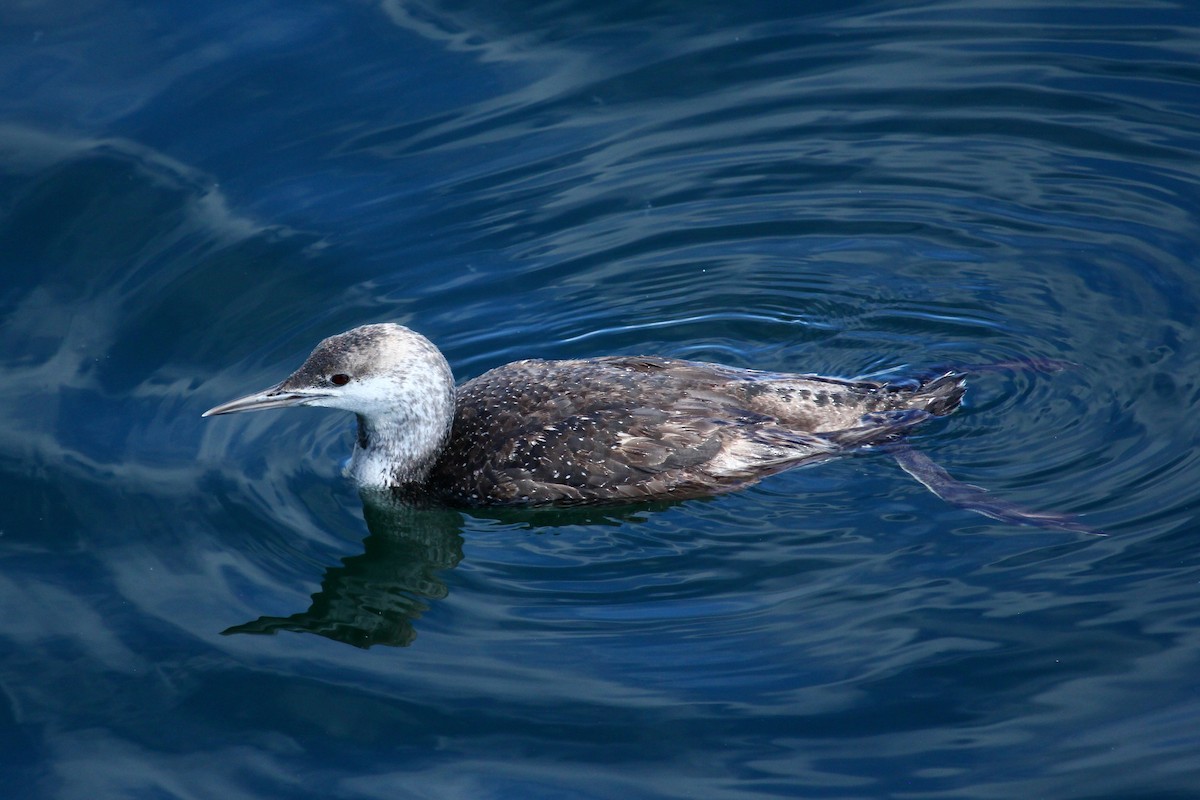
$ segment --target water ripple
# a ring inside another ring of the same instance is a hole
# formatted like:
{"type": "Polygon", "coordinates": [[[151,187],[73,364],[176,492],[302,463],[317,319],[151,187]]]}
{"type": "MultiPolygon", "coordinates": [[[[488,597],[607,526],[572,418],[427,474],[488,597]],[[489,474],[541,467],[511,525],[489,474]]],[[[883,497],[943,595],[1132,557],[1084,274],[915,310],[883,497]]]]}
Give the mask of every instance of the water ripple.
{"type": "Polygon", "coordinates": [[[1193,11],[1182,5],[967,3],[829,6],[653,2],[457,5],[432,0],[130,9],[87,1],[4,10],[6,46],[0,58],[0,239],[4,516],[0,522],[2,690],[11,785],[58,796],[136,796],[186,784],[202,795],[341,795],[512,796],[1094,796],[1187,794],[1195,785],[1196,548],[1197,262],[1200,51],[1193,11]],[[1026,507],[1083,514],[1112,535],[1082,538],[1011,527],[939,502],[878,451],[779,475],[743,492],[709,501],[583,515],[403,512],[366,506],[339,476],[353,422],[317,411],[200,421],[204,407],[281,379],[323,335],[381,318],[412,324],[440,343],[462,378],[516,358],[658,353],[768,369],[904,379],[946,366],[1010,364],[972,375],[962,412],[920,428],[911,443],[955,475],[1026,507]],[[1076,363],[1054,374],[1016,367],[1053,361],[1076,363]]]}

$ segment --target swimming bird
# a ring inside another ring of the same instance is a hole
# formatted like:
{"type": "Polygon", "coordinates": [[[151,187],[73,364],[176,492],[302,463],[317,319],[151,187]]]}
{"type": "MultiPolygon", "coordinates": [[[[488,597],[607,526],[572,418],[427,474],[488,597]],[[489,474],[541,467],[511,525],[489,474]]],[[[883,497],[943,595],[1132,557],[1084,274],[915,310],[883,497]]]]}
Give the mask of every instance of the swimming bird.
{"type": "Polygon", "coordinates": [[[457,387],[447,360],[429,339],[399,324],[371,324],[322,340],[298,370],[274,387],[210,408],[204,416],[296,406],[320,406],[355,412],[358,430],[347,472],[362,488],[391,490],[457,506],[563,505],[708,496],[743,487],[781,470],[830,458],[850,449],[892,441],[922,421],[952,413],[959,405],[965,389],[963,373],[948,371],[926,381],[900,384],[744,369],[703,362],[658,357],[620,356],[573,360],[525,360],[503,365],[457,387]]]}

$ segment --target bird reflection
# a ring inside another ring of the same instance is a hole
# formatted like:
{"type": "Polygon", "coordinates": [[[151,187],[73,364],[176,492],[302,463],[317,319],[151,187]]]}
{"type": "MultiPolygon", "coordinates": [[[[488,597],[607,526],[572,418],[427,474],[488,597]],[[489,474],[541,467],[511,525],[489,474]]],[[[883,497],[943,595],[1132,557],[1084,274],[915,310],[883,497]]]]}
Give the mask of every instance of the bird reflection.
{"type": "Polygon", "coordinates": [[[267,616],[223,630],[224,634],[273,634],[281,630],[312,633],[365,649],[377,644],[401,647],[411,644],[417,635],[413,624],[429,607],[429,602],[447,597],[448,588],[438,574],[457,565],[463,558],[462,513],[447,509],[423,507],[382,494],[363,492],[363,513],[369,531],[362,553],[342,559],[340,565],[328,569],[307,610],[285,617],[267,616]]]}
{"type": "MultiPolygon", "coordinates": [[[[341,559],[340,565],[328,568],[308,610],[287,616],[266,616],[226,629],[223,634],[273,634],[279,631],[307,632],[365,649],[377,644],[400,647],[409,646],[416,637],[415,621],[430,608],[430,602],[446,598],[449,589],[439,574],[454,567],[463,559],[463,512],[431,505],[391,491],[360,491],[368,533],[362,553],[341,559]]],[[[674,501],[600,508],[532,509],[477,509],[471,515],[518,529],[543,530],[572,525],[615,525],[644,521],[647,515],[672,506],[674,501]]]]}

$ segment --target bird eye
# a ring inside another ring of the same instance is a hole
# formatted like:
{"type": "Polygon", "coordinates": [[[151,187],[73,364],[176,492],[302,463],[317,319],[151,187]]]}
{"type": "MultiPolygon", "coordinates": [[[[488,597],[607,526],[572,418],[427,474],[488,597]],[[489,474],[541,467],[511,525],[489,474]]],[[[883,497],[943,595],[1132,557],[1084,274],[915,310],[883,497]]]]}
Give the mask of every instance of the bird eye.
{"type": "Polygon", "coordinates": [[[345,386],[350,380],[350,375],[339,373],[331,376],[329,380],[334,386],[345,386]]]}

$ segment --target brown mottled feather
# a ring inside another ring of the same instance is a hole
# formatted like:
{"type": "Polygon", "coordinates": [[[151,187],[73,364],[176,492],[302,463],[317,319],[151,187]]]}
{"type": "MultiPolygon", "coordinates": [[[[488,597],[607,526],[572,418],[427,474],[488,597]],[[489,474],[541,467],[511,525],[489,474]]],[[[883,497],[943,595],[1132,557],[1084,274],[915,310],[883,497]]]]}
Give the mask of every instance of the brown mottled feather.
{"type": "Polygon", "coordinates": [[[424,489],[449,501],[470,505],[574,504],[664,497],[683,498],[729,491],[786,468],[832,456],[845,449],[888,440],[929,416],[948,413],[956,408],[963,392],[961,375],[950,373],[916,388],[812,376],[745,370],[705,363],[650,357],[614,357],[575,361],[521,361],[499,367],[459,387],[450,438],[426,478],[424,489]]]}

